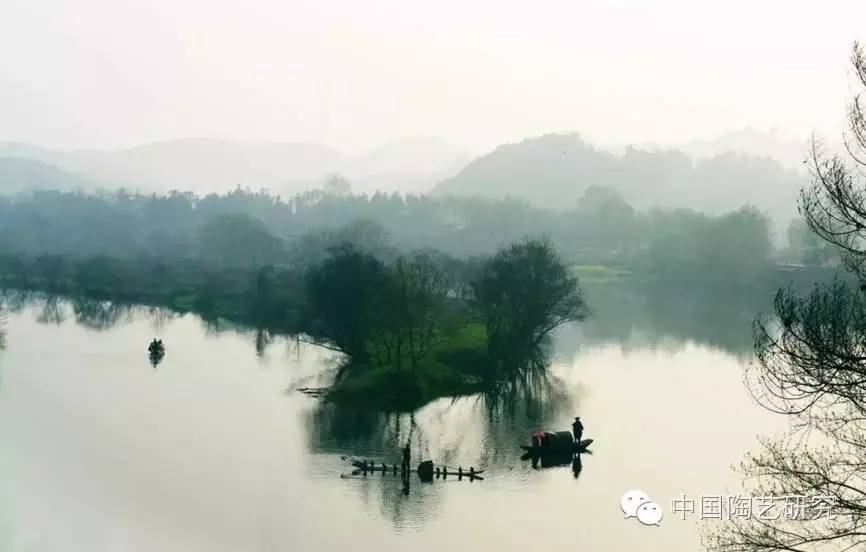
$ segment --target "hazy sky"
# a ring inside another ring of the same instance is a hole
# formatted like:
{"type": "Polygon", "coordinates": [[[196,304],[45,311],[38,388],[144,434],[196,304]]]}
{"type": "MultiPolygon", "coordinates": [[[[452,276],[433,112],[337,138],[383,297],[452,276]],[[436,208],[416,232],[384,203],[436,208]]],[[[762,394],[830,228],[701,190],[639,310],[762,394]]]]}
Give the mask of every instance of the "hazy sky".
{"type": "Polygon", "coordinates": [[[254,140],[315,141],[354,151],[406,136],[437,136],[478,151],[526,136],[555,131],[578,131],[604,144],[652,141],[678,143],[750,125],[763,131],[776,126],[791,136],[805,135],[813,129],[832,134],[838,130],[851,88],[848,61],[852,41],[866,38],[866,1],[666,0],[470,1],[264,1],[0,0],[0,138],[65,148],[112,147],[191,136],[254,140]]]}

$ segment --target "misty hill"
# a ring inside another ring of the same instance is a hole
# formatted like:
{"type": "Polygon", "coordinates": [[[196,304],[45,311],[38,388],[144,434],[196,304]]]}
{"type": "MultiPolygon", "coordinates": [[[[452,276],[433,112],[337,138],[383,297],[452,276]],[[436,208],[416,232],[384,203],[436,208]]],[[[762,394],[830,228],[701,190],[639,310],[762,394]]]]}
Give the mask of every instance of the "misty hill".
{"type": "Polygon", "coordinates": [[[497,147],[488,154],[474,160],[455,176],[440,183],[434,191],[444,195],[522,198],[542,207],[564,209],[574,207],[589,187],[601,185],[616,189],[630,204],[643,209],[658,206],[691,208],[709,213],[720,213],[737,208],[745,202],[758,207],[784,225],[794,214],[797,191],[807,182],[802,174],[784,167],[773,159],[729,152],[696,160],[681,150],[646,151],[630,147],[617,154],[595,148],[575,134],[551,134],[497,147]]]}
{"type": "MultiPolygon", "coordinates": [[[[646,151],[657,151],[680,150],[695,159],[702,159],[728,153],[738,153],[754,157],[767,157],[779,163],[784,167],[800,171],[808,151],[809,142],[806,138],[799,140],[785,137],[775,130],[763,132],[748,127],[742,129],[731,131],[709,139],[695,139],[685,143],[673,145],[654,142],[631,144],[635,149],[646,151]]],[[[610,149],[618,153],[623,153],[628,147],[620,146],[610,149]]]]}
{"type": "Polygon", "coordinates": [[[466,151],[440,139],[429,137],[418,137],[389,143],[379,147],[353,161],[347,171],[356,191],[375,191],[429,192],[436,183],[457,173],[471,160],[470,154],[466,151]]]}
{"type": "Polygon", "coordinates": [[[680,149],[697,159],[712,157],[723,153],[734,152],[759,157],[768,157],[789,168],[800,169],[808,151],[807,139],[797,140],[786,138],[773,131],[765,133],[748,128],[738,130],[726,133],[709,140],[695,140],[683,145],[680,149]]]}
{"type": "Polygon", "coordinates": [[[11,157],[0,157],[0,194],[16,194],[22,192],[45,189],[68,191],[86,188],[86,183],[74,175],[55,167],[36,160],[11,157]]]}
{"type": "Polygon", "coordinates": [[[202,193],[226,191],[238,187],[263,188],[289,195],[320,186],[326,174],[339,173],[347,177],[357,191],[373,191],[380,189],[428,190],[446,174],[453,174],[468,157],[465,152],[443,142],[431,139],[413,139],[389,144],[364,155],[348,155],[323,145],[308,143],[252,142],[208,139],[185,139],[157,143],[119,150],[96,150],[56,151],[18,143],[0,143],[0,155],[32,159],[53,165],[73,174],[97,187],[163,192],[173,189],[202,193]]]}

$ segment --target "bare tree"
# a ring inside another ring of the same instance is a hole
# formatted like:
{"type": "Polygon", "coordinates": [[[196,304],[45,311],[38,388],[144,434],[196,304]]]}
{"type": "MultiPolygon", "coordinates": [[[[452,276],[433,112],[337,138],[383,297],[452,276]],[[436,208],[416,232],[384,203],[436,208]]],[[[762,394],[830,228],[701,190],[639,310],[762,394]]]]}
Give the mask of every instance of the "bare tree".
{"type": "Polygon", "coordinates": [[[410,258],[399,257],[392,268],[394,283],[394,314],[398,323],[397,330],[400,353],[397,360],[399,366],[402,354],[407,355],[412,368],[416,367],[434,345],[443,322],[447,294],[452,285],[448,274],[430,255],[419,253],[410,258]]]}
{"type": "MultiPolygon", "coordinates": [[[[861,280],[861,290],[838,280],[828,285],[819,285],[805,297],[788,288],[777,292],[774,317],[759,317],[754,324],[756,363],[747,374],[747,383],[759,402],[769,409],[792,417],[790,433],[781,440],[762,440],[760,452],[747,457],[742,466],[747,488],[755,494],[779,497],[803,496],[820,498],[833,506],[833,516],[820,515],[820,511],[806,509],[800,517],[779,516],[774,519],[754,517],[733,519],[720,527],[708,528],[705,543],[710,550],[721,552],[820,551],[866,550],[866,297],[863,292],[866,263],[866,184],[862,175],[866,164],[866,119],[862,95],[855,96],[848,111],[849,127],[846,138],[847,159],[839,155],[829,156],[817,140],[813,140],[811,166],[814,178],[813,185],[801,192],[800,209],[810,227],[824,239],[840,248],[845,266],[861,280]]],[[[859,84],[866,90],[866,57],[861,46],[854,44],[852,59],[859,84]]]]}
{"type": "Polygon", "coordinates": [[[866,90],[866,54],[860,44],[855,43],[851,59],[860,93],[856,93],[847,110],[848,129],[844,137],[846,155],[828,154],[827,149],[819,139],[813,137],[808,163],[813,177],[813,185],[801,191],[799,208],[811,229],[826,241],[838,247],[846,267],[864,281],[866,262],[866,187],[864,183],[864,171],[866,163],[866,104],[863,95],[866,90]]]}

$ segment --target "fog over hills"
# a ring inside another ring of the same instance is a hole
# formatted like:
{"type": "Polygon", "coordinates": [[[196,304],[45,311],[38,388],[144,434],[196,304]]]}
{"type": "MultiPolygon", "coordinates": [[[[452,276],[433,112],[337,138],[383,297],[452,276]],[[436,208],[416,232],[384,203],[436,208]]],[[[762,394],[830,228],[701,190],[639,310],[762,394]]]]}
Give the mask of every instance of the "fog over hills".
{"type": "Polygon", "coordinates": [[[0,193],[13,194],[41,189],[51,189],[65,191],[69,191],[87,188],[87,182],[68,172],[37,160],[15,157],[0,157],[0,193]]]}
{"type": "MultiPolygon", "coordinates": [[[[86,188],[127,189],[145,192],[164,192],[175,189],[200,193],[224,192],[240,186],[255,189],[265,188],[278,193],[289,195],[320,186],[326,174],[340,173],[349,179],[355,191],[373,192],[377,189],[389,191],[396,189],[419,192],[427,191],[443,178],[456,172],[470,157],[468,153],[443,141],[430,138],[414,138],[387,144],[363,155],[349,155],[323,145],[310,143],[250,142],[210,139],[185,139],[149,144],[121,150],[95,150],[57,151],[20,143],[0,143],[0,156],[40,161],[72,174],[81,180],[86,188]]],[[[18,190],[17,184],[3,179],[0,183],[0,190],[7,193],[18,190]]]]}
{"type": "Polygon", "coordinates": [[[771,129],[767,132],[761,132],[749,127],[721,134],[715,138],[705,139],[696,139],[683,144],[676,145],[644,144],[635,147],[646,150],[654,150],[679,149],[697,159],[710,157],[729,152],[740,153],[757,157],[768,157],[788,168],[800,170],[804,159],[808,152],[809,140],[805,137],[798,139],[782,135],[777,129],[771,129]]]}
{"type": "Polygon", "coordinates": [[[348,154],[318,143],[252,142],[211,139],[181,139],[115,150],[56,151],[20,143],[0,143],[0,193],[12,193],[39,188],[80,189],[88,190],[125,188],[145,193],[178,190],[204,194],[238,188],[265,189],[286,196],[321,187],[327,175],[337,173],[348,179],[354,192],[396,191],[445,195],[522,198],[537,206],[560,209],[573,207],[591,185],[611,187],[637,208],[686,207],[715,214],[742,206],[744,200],[770,214],[781,225],[794,215],[797,190],[806,182],[802,164],[805,143],[745,128],[710,140],[695,140],[676,149],[653,144],[602,149],[591,144],[575,133],[550,134],[502,145],[474,159],[469,152],[438,138],[418,137],[388,143],[361,154],[348,154]]]}
{"type": "Polygon", "coordinates": [[[356,191],[399,191],[423,193],[429,192],[439,182],[459,172],[473,157],[469,152],[440,139],[428,137],[418,137],[385,144],[354,160],[351,168],[346,171],[356,191]]]}
{"type": "Polygon", "coordinates": [[[541,206],[552,208],[568,208],[574,206],[590,186],[605,186],[615,189],[630,203],[639,208],[664,207],[686,207],[710,213],[719,213],[742,206],[744,200],[769,214],[783,225],[795,214],[796,194],[806,182],[805,173],[785,167],[773,158],[731,151],[694,158],[681,150],[645,150],[628,146],[618,153],[596,148],[583,140],[578,134],[549,134],[515,143],[501,145],[491,152],[474,160],[455,176],[440,183],[436,189],[437,193],[448,195],[521,198],[541,206]]]}

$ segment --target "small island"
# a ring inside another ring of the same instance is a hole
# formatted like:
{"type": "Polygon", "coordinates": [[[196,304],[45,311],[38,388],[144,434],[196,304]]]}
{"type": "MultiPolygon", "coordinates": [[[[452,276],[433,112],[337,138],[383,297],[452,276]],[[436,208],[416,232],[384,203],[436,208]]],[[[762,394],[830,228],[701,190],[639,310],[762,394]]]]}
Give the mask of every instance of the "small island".
{"type": "Polygon", "coordinates": [[[542,347],[551,331],[566,323],[585,318],[589,312],[577,280],[546,239],[525,239],[512,243],[488,258],[464,261],[438,257],[435,252],[420,252],[386,262],[350,244],[339,247],[306,275],[306,303],[300,322],[305,334],[319,344],[346,355],[326,396],[333,401],[373,404],[381,408],[414,409],[438,397],[463,395],[491,389],[527,378],[534,370],[544,370],[542,347]]]}
{"type": "Polygon", "coordinates": [[[489,256],[458,258],[430,248],[407,253],[382,245],[378,227],[361,223],[351,226],[351,239],[332,238],[329,244],[307,244],[306,263],[275,265],[233,262],[228,253],[253,252],[265,258],[276,245],[260,222],[245,216],[226,215],[215,219],[203,229],[203,259],[173,259],[95,257],[0,255],[0,288],[41,291],[49,297],[70,296],[77,316],[110,321],[111,311],[129,304],[163,305],[178,312],[196,312],[208,321],[228,320],[272,334],[292,335],[340,354],[332,383],[316,393],[331,401],[387,411],[414,409],[441,397],[500,390],[547,371],[544,349],[549,333],[563,324],[585,318],[589,311],[573,269],[562,260],[549,238],[526,238],[513,242],[489,256]]]}

